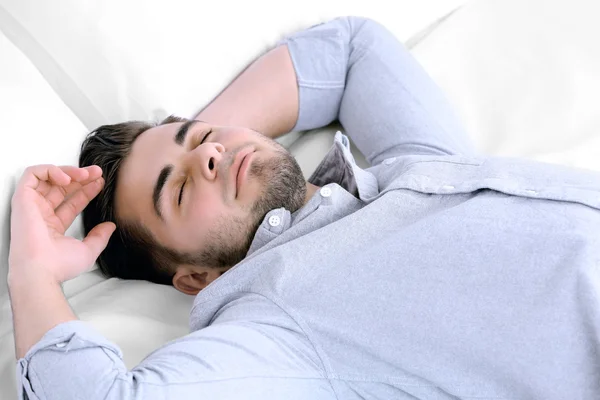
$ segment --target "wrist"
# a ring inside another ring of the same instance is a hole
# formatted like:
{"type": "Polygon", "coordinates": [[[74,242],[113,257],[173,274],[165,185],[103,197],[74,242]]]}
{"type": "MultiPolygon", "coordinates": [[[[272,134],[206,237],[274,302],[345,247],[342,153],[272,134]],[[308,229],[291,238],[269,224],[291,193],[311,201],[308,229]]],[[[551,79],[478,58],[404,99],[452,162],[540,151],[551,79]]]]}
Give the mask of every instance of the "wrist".
{"type": "Polygon", "coordinates": [[[19,288],[25,286],[29,287],[43,285],[60,287],[61,283],[60,281],[47,272],[40,268],[31,268],[30,266],[14,265],[10,265],[7,277],[7,282],[9,290],[19,288]]]}
{"type": "Polygon", "coordinates": [[[77,319],[70,307],[65,297],[60,284],[54,277],[40,268],[22,268],[16,269],[14,264],[10,266],[14,268],[8,275],[8,288],[13,317],[16,355],[17,359],[24,357],[31,348],[51,329],[61,323],[77,319]]]}

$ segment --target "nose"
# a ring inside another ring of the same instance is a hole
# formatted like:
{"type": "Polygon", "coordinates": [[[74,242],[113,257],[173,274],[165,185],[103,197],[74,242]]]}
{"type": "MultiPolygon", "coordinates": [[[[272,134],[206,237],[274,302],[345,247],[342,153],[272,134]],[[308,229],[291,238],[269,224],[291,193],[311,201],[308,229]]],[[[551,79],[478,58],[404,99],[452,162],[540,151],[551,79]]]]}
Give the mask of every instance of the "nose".
{"type": "Polygon", "coordinates": [[[215,142],[209,142],[201,145],[189,152],[188,164],[191,171],[199,172],[206,180],[213,180],[216,178],[219,165],[223,159],[223,153],[225,152],[225,148],[222,144],[215,142]]]}

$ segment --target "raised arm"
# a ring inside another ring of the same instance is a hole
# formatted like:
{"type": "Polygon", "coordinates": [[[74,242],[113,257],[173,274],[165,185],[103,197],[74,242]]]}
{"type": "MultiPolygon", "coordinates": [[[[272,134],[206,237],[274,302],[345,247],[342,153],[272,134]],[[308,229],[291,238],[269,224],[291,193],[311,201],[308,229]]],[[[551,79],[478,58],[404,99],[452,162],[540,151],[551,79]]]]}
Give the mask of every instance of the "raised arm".
{"type": "Polygon", "coordinates": [[[297,121],[298,111],[298,90],[295,73],[287,46],[283,45],[271,50],[259,58],[241,73],[233,82],[196,116],[196,119],[219,125],[244,126],[252,129],[270,137],[275,138],[292,130],[297,121]]]}
{"type": "Polygon", "coordinates": [[[218,124],[247,126],[271,137],[276,137],[291,130],[304,130],[317,128],[339,120],[347,133],[373,166],[385,158],[405,154],[470,154],[474,152],[467,134],[441,91],[418,63],[390,31],[372,20],[356,17],[342,17],[294,34],[281,41],[278,46],[258,59],[236,78],[197,118],[218,124]]]}

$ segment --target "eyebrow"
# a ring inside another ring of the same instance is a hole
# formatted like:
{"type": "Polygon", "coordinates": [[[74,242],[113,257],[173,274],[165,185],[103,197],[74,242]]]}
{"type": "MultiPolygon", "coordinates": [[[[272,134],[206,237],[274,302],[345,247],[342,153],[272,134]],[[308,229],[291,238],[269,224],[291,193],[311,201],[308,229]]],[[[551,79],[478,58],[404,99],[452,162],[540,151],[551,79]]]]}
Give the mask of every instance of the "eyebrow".
{"type": "MultiPolygon", "coordinates": [[[[162,192],[165,185],[173,170],[173,165],[167,165],[161,169],[161,170],[154,186],[153,195],[153,203],[154,209],[158,217],[163,221],[161,202],[162,192]]],[[[194,120],[190,120],[181,125],[174,138],[174,142],[178,145],[182,146],[184,142],[190,127],[200,121],[194,120]]]]}
{"type": "Polygon", "coordinates": [[[153,201],[154,209],[159,218],[163,220],[161,209],[161,203],[160,201],[162,193],[163,188],[167,180],[171,174],[173,169],[173,165],[168,165],[163,167],[159,175],[154,187],[153,196],[153,201]]]}
{"type": "Polygon", "coordinates": [[[179,128],[179,129],[177,133],[174,138],[175,143],[179,145],[183,145],[184,142],[190,127],[200,121],[194,120],[190,120],[186,122],[179,128]]]}

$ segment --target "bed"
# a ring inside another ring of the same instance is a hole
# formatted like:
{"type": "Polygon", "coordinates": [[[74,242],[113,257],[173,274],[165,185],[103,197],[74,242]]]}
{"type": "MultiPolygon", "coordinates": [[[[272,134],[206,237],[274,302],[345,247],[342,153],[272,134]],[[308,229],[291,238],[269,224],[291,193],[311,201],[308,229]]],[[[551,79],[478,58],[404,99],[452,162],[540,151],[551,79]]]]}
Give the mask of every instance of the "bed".
{"type": "MultiPolygon", "coordinates": [[[[133,119],[158,120],[172,113],[191,118],[254,58],[271,47],[284,35],[340,15],[360,15],[380,21],[407,45],[454,104],[478,150],[485,154],[522,157],[600,171],[600,48],[597,44],[600,28],[596,21],[600,6],[595,0],[409,0],[392,3],[385,1],[304,1],[300,9],[275,1],[262,0],[235,4],[170,1],[107,0],[103,2],[0,0],[0,125],[3,143],[0,155],[0,400],[16,398],[13,339],[10,306],[6,287],[10,197],[16,181],[27,165],[42,163],[76,164],[80,143],[87,132],[99,125],[133,119]]],[[[155,348],[188,332],[188,314],[194,298],[169,287],[142,282],[105,279],[92,264],[89,271],[62,286],[76,314],[122,348],[126,365],[133,367],[155,348]]],[[[305,175],[309,176],[331,145],[337,125],[305,133],[293,132],[279,139],[297,158],[305,175]]],[[[68,233],[81,238],[82,225],[78,219],[68,233]]],[[[355,148],[358,163],[367,164],[355,148]]]]}

